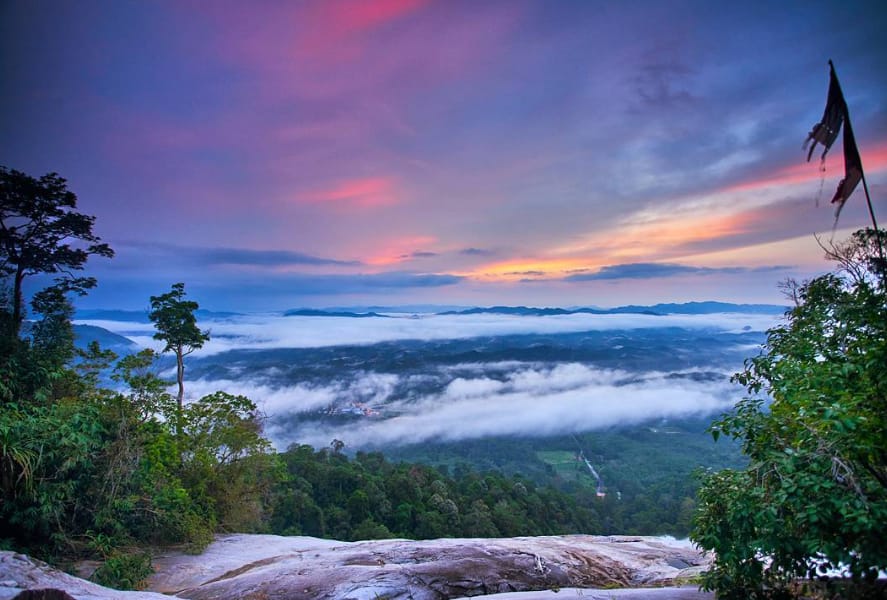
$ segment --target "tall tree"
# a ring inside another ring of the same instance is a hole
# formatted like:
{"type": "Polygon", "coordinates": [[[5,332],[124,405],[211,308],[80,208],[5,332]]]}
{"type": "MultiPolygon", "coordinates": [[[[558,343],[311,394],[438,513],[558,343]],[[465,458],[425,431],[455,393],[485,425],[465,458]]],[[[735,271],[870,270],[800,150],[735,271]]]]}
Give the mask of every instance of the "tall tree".
{"type": "Polygon", "coordinates": [[[5,335],[13,338],[18,337],[24,316],[22,285],[27,276],[41,273],[62,275],[57,280],[66,290],[82,293],[96,285],[93,277],[77,277],[72,272],[82,270],[90,255],[113,257],[113,250],[92,232],[95,217],[76,212],[77,196],[67,188],[67,181],[54,172],[37,179],[19,171],[0,166],[0,276],[12,278],[12,313],[5,335]]]}
{"type": "Polygon", "coordinates": [[[171,292],[157,296],[151,296],[150,300],[152,309],[148,316],[158,330],[153,337],[166,343],[163,352],[173,351],[176,357],[178,390],[177,397],[177,428],[181,427],[184,391],[184,357],[203,346],[209,338],[209,330],[199,330],[194,312],[200,307],[197,302],[185,299],[184,283],[179,282],[172,285],[171,292]]]}

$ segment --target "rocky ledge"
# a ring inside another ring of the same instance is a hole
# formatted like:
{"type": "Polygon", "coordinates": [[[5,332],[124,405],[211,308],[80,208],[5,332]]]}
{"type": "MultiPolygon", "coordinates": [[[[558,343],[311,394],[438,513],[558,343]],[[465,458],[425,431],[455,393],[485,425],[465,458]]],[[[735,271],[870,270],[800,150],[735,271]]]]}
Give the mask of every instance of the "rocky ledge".
{"type": "MultiPolygon", "coordinates": [[[[517,592],[582,589],[584,597],[595,598],[593,590],[607,590],[605,598],[708,598],[694,589],[675,587],[697,576],[709,564],[692,545],[667,538],[612,536],[560,536],[490,539],[444,539],[424,541],[384,540],[347,543],[313,538],[260,535],[222,535],[199,556],[170,551],[155,558],[156,573],[149,581],[148,590],[195,600],[225,599],[386,600],[436,600],[506,593],[508,598],[543,598],[547,594],[513,594],[517,592]],[[647,592],[629,588],[658,587],[647,592]]],[[[144,599],[165,597],[155,593],[115,592],[73,577],[22,556],[7,552],[0,554],[0,600],[10,599],[23,589],[58,588],[78,599],[144,599]]]]}

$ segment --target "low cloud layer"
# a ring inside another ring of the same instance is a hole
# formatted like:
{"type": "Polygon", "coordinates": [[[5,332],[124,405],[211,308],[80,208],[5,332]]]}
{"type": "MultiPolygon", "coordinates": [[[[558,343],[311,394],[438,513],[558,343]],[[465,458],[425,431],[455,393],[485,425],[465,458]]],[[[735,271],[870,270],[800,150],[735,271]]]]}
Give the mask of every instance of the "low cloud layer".
{"type": "MultiPolygon", "coordinates": [[[[187,383],[187,396],[192,401],[220,390],[233,394],[247,396],[259,405],[262,411],[271,417],[314,412],[340,404],[347,398],[359,398],[374,404],[385,402],[390,396],[394,387],[398,381],[398,377],[393,375],[372,373],[363,374],[350,381],[341,380],[322,385],[299,384],[290,386],[283,386],[248,378],[212,380],[202,379],[187,383]]],[[[175,374],[171,371],[167,375],[173,378],[175,374]]]]}
{"type": "Polygon", "coordinates": [[[341,439],[351,448],[367,448],[418,443],[431,440],[450,441],[496,436],[542,436],[600,429],[658,419],[710,414],[727,408],[736,400],[739,390],[727,380],[727,373],[713,381],[711,375],[694,379],[695,371],[636,374],[625,371],[597,369],[587,365],[573,363],[554,365],[512,365],[503,377],[501,364],[490,371],[453,378],[438,392],[391,401],[392,390],[404,383],[395,375],[369,373],[347,384],[339,382],[317,387],[296,386],[271,390],[261,386],[252,389],[234,382],[201,382],[192,385],[192,392],[209,393],[216,384],[253,396],[269,416],[268,433],[278,447],[301,442],[324,448],[333,439],[341,439]],[[317,420],[317,413],[330,407],[349,408],[353,399],[377,412],[374,416],[354,416],[350,422],[336,424],[317,420]]]}
{"type": "MultiPolygon", "coordinates": [[[[200,323],[201,328],[210,328],[211,340],[193,356],[204,356],[237,349],[307,348],[346,345],[361,345],[400,340],[421,340],[425,341],[509,335],[573,333],[587,331],[628,330],[673,327],[739,332],[746,328],[755,331],[764,331],[778,322],[775,316],[737,313],[699,315],[579,314],[544,316],[514,316],[493,314],[457,315],[394,316],[387,318],[308,317],[269,315],[248,315],[200,323]]],[[[152,339],[153,325],[100,320],[77,321],[102,327],[126,336],[143,346],[159,349],[163,345],[152,339]]]]}

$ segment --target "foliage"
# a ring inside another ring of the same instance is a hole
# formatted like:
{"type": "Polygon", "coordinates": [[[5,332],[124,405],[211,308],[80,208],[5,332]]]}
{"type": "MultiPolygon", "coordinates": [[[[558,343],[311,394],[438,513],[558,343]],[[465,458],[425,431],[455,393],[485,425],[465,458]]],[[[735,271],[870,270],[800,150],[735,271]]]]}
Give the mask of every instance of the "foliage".
{"type": "Polygon", "coordinates": [[[218,529],[260,530],[265,527],[271,487],[283,474],[262,433],[262,417],[249,399],[219,392],[182,407],[182,356],[201,346],[209,335],[197,329],[193,313],[198,303],[184,300],[184,284],[175,284],[171,292],[152,299],[152,318],[158,326],[158,335],[180,359],[178,403],[166,390],[167,384],[155,374],[155,354],[148,350],[120,359],[93,343],[85,350],[75,350],[69,294],[86,292],[96,281],[72,276],[91,255],[112,256],[111,250],[92,233],[93,218],[75,212],[76,198],[56,174],[37,179],[0,167],[0,462],[0,528],[5,546],[50,560],[98,557],[105,561],[94,577],[102,582],[134,588],[150,572],[150,556],[130,548],[175,543],[201,550],[218,529]],[[36,320],[24,324],[21,283],[27,275],[61,273],[53,285],[34,293],[31,304],[36,320]],[[101,389],[102,372],[110,370],[119,390],[101,389]]]}
{"type": "Polygon", "coordinates": [[[103,586],[126,590],[136,590],[144,588],[146,579],[154,573],[151,556],[148,552],[141,552],[130,554],[117,552],[106,558],[102,565],[93,573],[91,580],[103,586]]]}
{"type": "Polygon", "coordinates": [[[8,329],[2,334],[8,338],[17,338],[24,316],[22,286],[25,277],[41,273],[63,275],[56,281],[70,291],[83,292],[96,284],[94,278],[73,276],[72,271],[82,270],[90,255],[112,257],[114,252],[92,232],[95,218],[75,211],[77,196],[67,188],[66,180],[52,172],[37,179],[19,171],[0,166],[0,275],[13,278],[12,309],[6,324],[8,329]],[[71,241],[78,241],[80,245],[72,245],[71,241]]]}
{"type": "Polygon", "coordinates": [[[700,482],[692,475],[699,465],[718,469],[745,465],[736,443],[714,443],[706,430],[709,422],[699,418],[687,418],[571,435],[539,438],[527,437],[495,437],[451,443],[429,442],[387,450],[388,459],[435,465],[459,479],[471,471],[498,471],[509,476],[518,474],[530,480],[538,487],[552,487],[569,496],[577,505],[592,508],[599,518],[598,534],[656,535],[688,536],[696,502],[696,491],[700,482]],[[596,480],[576,454],[581,450],[588,456],[603,479],[606,497],[596,497],[596,480]]]}
{"type": "Polygon", "coordinates": [[[746,369],[734,377],[752,394],[737,404],[735,410],[712,425],[713,435],[726,434],[740,440],[751,462],[745,471],[726,471],[709,475],[702,486],[692,539],[716,555],[714,566],[703,579],[704,586],[725,598],[770,598],[788,594],[797,578],[814,578],[830,569],[845,568],[856,582],[873,579],[887,564],[887,548],[882,541],[887,520],[887,292],[883,273],[874,262],[873,231],[858,232],[847,244],[831,248],[831,256],[841,262],[841,270],[789,288],[798,304],[788,313],[786,323],[770,331],[764,353],[746,362],[746,369]]]}
{"type": "Polygon", "coordinates": [[[74,348],[69,293],[82,291],[77,280],[63,279],[33,295],[32,308],[39,318],[22,329],[22,336],[8,337],[14,321],[14,298],[8,293],[0,297],[0,319],[6,328],[0,339],[0,531],[4,532],[3,546],[51,560],[99,557],[105,562],[96,575],[99,580],[129,587],[138,585],[150,566],[150,557],[129,548],[176,543],[200,551],[219,528],[259,530],[266,526],[269,489],[281,472],[262,434],[262,419],[249,399],[220,392],[199,400],[182,412],[155,371],[155,355],[149,349],[120,359],[95,344],[82,351],[74,348]],[[99,387],[102,372],[113,369],[111,377],[122,389],[110,390],[99,387]],[[176,425],[184,427],[184,435],[177,435],[176,425]]]}
{"type": "MultiPolygon", "coordinates": [[[[74,354],[73,341],[73,330],[69,319],[74,310],[61,290],[63,286],[51,286],[33,295],[32,308],[42,318],[28,324],[27,332],[30,337],[10,339],[0,336],[0,376],[0,402],[12,402],[21,397],[29,397],[42,402],[64,394],[68,387],[76,384],[76,379],[64,367],[74,354]]],[[[4,307],[0,307],[0,320],[10,320],[12,315],[4,307]]]]}
{"type": "MultiPolygon", "coordinates": [[[[46,403],[9,403],[0,414],[0,486],[4,500],[0,508],[0,528],[12,537],[15,547],[45,558],[86,555],[95,551],[92,542],[101,535],[115,548],[135,544],[186,543],[197,551],[206,545],[217,528],[232,530],[262,530],[266,519],[267,494],[280,472],[262,434],[261,420],[251,400],[217,392],[186,407],[182,438],[171,429],[176,407],[160,380],[148,370],[153,356],[147,352],[121,359],[115,375],[120,382],[132,386],[123,394],[91,387],[83,380],[73,390],[78,394],[46,403]]],[[[120,558],[122,569],[131,558],[120,558]]],[[[70,372],[61,381],[76,377],[70,372]]]]}
{"type": "Polygon", "coordinates": [[[184,283],[172,284],[172,290],[159,296],[152,296],[150,300],[152,309],[149,315],[150,320],[155,323],[157,330],[153,338],[166,342],[164,352],[170,351],[181,352],[187,354],[201,347],[208,338],[208,332],[202,331],[197,327],[194,313],[199,307],[197,302],[184,299],[186,294],[184,288],[184,283]]]}
{"type": "Polygon", "coordinates": [[[183,455],[182,476],[184,484],[212,507],[219,529],[230,531],[258,531],[263,529],[266,518],[266,500],[276,479],[281,475],[275,457],[270,453],[271,445],[262,435],[263,417],[253,402],[244,396],[216,392],[188,405],[183,415],[183,455]]]}
{"type": "Polygon", "coordinates": [[[388,462],[380,452],[358,452],[354,460],[333,448],[315,451],[312,447],[293,445],[282,455],[289,477],[277,486],[270,524],[272,532],[290,535],[300,534],[350,540],[395,537],[419,538],[542,535],[598,532],[601,524],[595,510],[550,487],[540,487],[518,476],[507,477],[499,473],[481,473],[465,470],[453,478],[428,465],[388,462]]]}

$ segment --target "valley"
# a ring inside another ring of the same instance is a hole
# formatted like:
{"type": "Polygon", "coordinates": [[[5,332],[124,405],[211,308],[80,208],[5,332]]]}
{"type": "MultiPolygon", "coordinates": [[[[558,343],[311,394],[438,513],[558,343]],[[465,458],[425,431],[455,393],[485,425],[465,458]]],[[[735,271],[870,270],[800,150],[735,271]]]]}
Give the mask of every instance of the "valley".
{"type": "MultiPolygon", "coordinates": [[[[774,322],[778,309],[687,315],[689,311],[705,310],[702,302],[681,312],[661,315],[649,307],[633,307],[631,314],[507,308],[464,310],[459,314],[422,314],[296,311],[282,317],[203,312],[200,323],[211,329],[216,347],[189,357],[186,391],[194,399],[221,389],[251,397],[266,415],[265,432],[279,450],[305,443],[319,450],[339,443],[346,454],[381,452],[388,460],[425,463],[456,482],[473,472],[492,472],[564,491],[599,515],[600,533],[687,535],[695,502],[698,472],[744,464],[738,448],[727,439],[716,444],[706,430],[713,416],[730,407],[742,394],[728,379],[764,341],[763,325],[774,322]],[[352,343],[335,343],[325,332],[352,343]]],[[[128,334],[144,345],[147,340],[138,313],[92,314],[77,327],[106,326],[105,340],[128,334]]],[[[160,363],[161,374],[170,376],[171,360],[165,356],[160,363]]]]}

